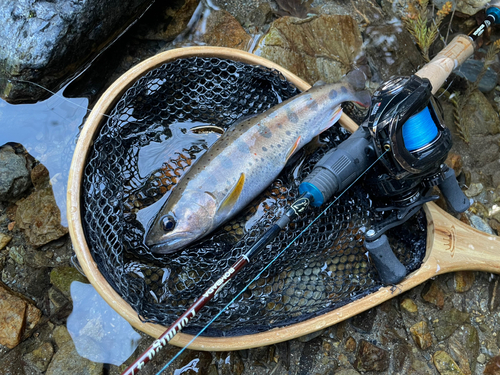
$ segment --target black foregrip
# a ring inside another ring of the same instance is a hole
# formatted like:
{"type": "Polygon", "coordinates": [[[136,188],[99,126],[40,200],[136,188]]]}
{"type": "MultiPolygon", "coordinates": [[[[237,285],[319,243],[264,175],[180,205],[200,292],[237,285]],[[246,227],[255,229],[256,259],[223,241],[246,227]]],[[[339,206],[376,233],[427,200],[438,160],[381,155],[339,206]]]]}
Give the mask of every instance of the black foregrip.
{"type": "Polygon", "coordinates": [[[313,170],[304,180],[304,186],[314,185],[320,191],[323,196],[323,202],[328,201],[334,193],[344,190],[347,187],[358,177],[363,173],[369,164],[367,153],[367,148],[370,144],[366,137],[364,130],[360,128],[337,147],[329,151],[315,166],[313,170]]]}
{"type": "Polygon", "coordinates": [[[469,200],[462,191],[459,186],[454,173],[453,169],[449,168],[444,172],[444,180],[438,185],[448,205],[448,208],[456,214],[466,211],[470,206],[469,200]]]}
{"type": "Polygon", "coordinates": [[[406,275],[406,268],[397,258],[394,254],[390,246],[386,235],[383,235],[374,241],[365,241],[365,247],[369,252],[377,270],[382,283],[386,285],[393,285],[399,283],[406,275]]]}

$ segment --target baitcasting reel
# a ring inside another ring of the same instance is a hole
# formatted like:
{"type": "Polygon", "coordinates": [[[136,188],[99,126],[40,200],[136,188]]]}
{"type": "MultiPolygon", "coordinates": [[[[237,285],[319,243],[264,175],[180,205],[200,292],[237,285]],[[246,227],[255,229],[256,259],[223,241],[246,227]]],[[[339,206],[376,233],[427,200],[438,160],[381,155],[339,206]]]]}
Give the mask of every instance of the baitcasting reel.
{"type": "Polygon", "coordinates": [[[380,159],[367,173],[363,180],[364,184],[371,193],[379,206],[376,210],[380,215],[365,234],[365,245],[371,255],[382,281],[386,284],[396,284],[406,276],[406,270],[393,253],[384,233],[389,229],[402,224],[418,212],[424,203],[438,199],[438,195],[430,195],[434,186],[439,187],[451,211],[458,213],[468,209],[469,201],[458,186],[453,170],[443,164],[452,145],[450,131],[443,124],[436,110],[436,104],[432,98],[430,81],[416,76],[409,77],[395,77],[384,83],[374,94],[367,117],[360,128],[336,148],[332,149],[318,162],[310,175],[301,183],[299,190],[301,194],[311,194],[313,206],[319,206],[335,193],[344,189],[363,173],[375,160],[380,159]]]}

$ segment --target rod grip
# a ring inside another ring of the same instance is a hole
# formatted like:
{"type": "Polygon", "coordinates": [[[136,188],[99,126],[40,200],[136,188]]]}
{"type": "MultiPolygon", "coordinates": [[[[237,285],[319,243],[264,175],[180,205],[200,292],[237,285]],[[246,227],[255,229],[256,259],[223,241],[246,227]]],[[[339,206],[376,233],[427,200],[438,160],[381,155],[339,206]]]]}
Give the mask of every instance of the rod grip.
{"type": "Polygon", "coordinates": [[[475,47],[474,42],[468,36],[460,35],[451,40],[453,41],[441,51],[428,63],[415,73],[418,77],[430,79],[429,80],[432,86],[432,94],[436,93],[453,70],[460,65],[469,57],[473,54],[475,47]]]}
{"type": "Polygon", "coordinates": [[[393,285],[399,283],[406,275],[406,267],[397,259],[390,246],[386,235],[383,235],[373,241],[365,241],[365,248],[369,251],[372,260],[378,272],[381,282],[386,285],[393,285]]]}

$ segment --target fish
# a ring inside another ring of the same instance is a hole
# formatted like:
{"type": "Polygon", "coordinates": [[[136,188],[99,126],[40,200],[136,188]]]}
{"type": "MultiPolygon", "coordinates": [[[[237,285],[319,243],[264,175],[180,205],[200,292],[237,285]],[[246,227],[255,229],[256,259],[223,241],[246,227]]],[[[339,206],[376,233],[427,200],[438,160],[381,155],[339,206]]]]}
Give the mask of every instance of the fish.
{"type": "Polygon", "coordinates": [[[280,103],[261,114],[239,120],[228,129],[191,167],[181,178],[147,230],[144,242],[153,254],[168,254],[178,251],[202,238],[234,216],[272,183],[295,153],[314,138],[337,122],[342,113],[341,102],[353,101],[365,107],[370,106],[371,98],[367,91],[356,91],[347,83],[319,84],[300,94],[280,103]]]}

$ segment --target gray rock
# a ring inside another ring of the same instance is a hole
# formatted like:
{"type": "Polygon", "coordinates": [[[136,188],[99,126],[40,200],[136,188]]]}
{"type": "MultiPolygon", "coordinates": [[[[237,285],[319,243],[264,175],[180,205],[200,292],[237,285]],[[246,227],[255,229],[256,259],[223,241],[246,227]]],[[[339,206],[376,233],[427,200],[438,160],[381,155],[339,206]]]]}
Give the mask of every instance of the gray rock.
{"type": "MultiPolygon", "coordinates": [[[[454,73],[465,78],[471,82],[475,82],[479,74],[484,66],[484,62],[477,60],[473,60],[469,59],[464,62],[454,73]]],[[[498,78],[498,74],[492,69],[489,67],[479,83],[478,89],[482,92],[486,93],[494,89],[498,78]]]]}
{"type": "Polygon", "coordinates": [[[2,25],[0,29],[0,71],[4,79],[0,79],[0,96],[10,101],[27,99],[34,100],[46,95],[46,91],[36,85],[19,82],[15,80],[28,80],[52,89],[66,77],[74,72],[75,67],[80,66],[129,24],[152,0],[109,0],[105,1],[95,0],[75,1],[59,0],[47,1],[21,0],[19,1],[3,1],[0,6],[0,21],[2,25]]]}
{"type": "Polygon", "coordinates": [[[0,201],[8,201],[15,200],[21,196],[28,188],[31,184],[30,173],[26,165],[26,159],[21,155],[17,154],[11,146],[6,145],[0,148],[0,201]]]}
{"type": "Polygon", "coordinates": [[[101,375],[102,373],[103,363],[95,363],[79,356],[72,341],[67,341],[61,345],[53,357],[46,371],[46,375],[74,374],[91,375],[101,375]]]}

